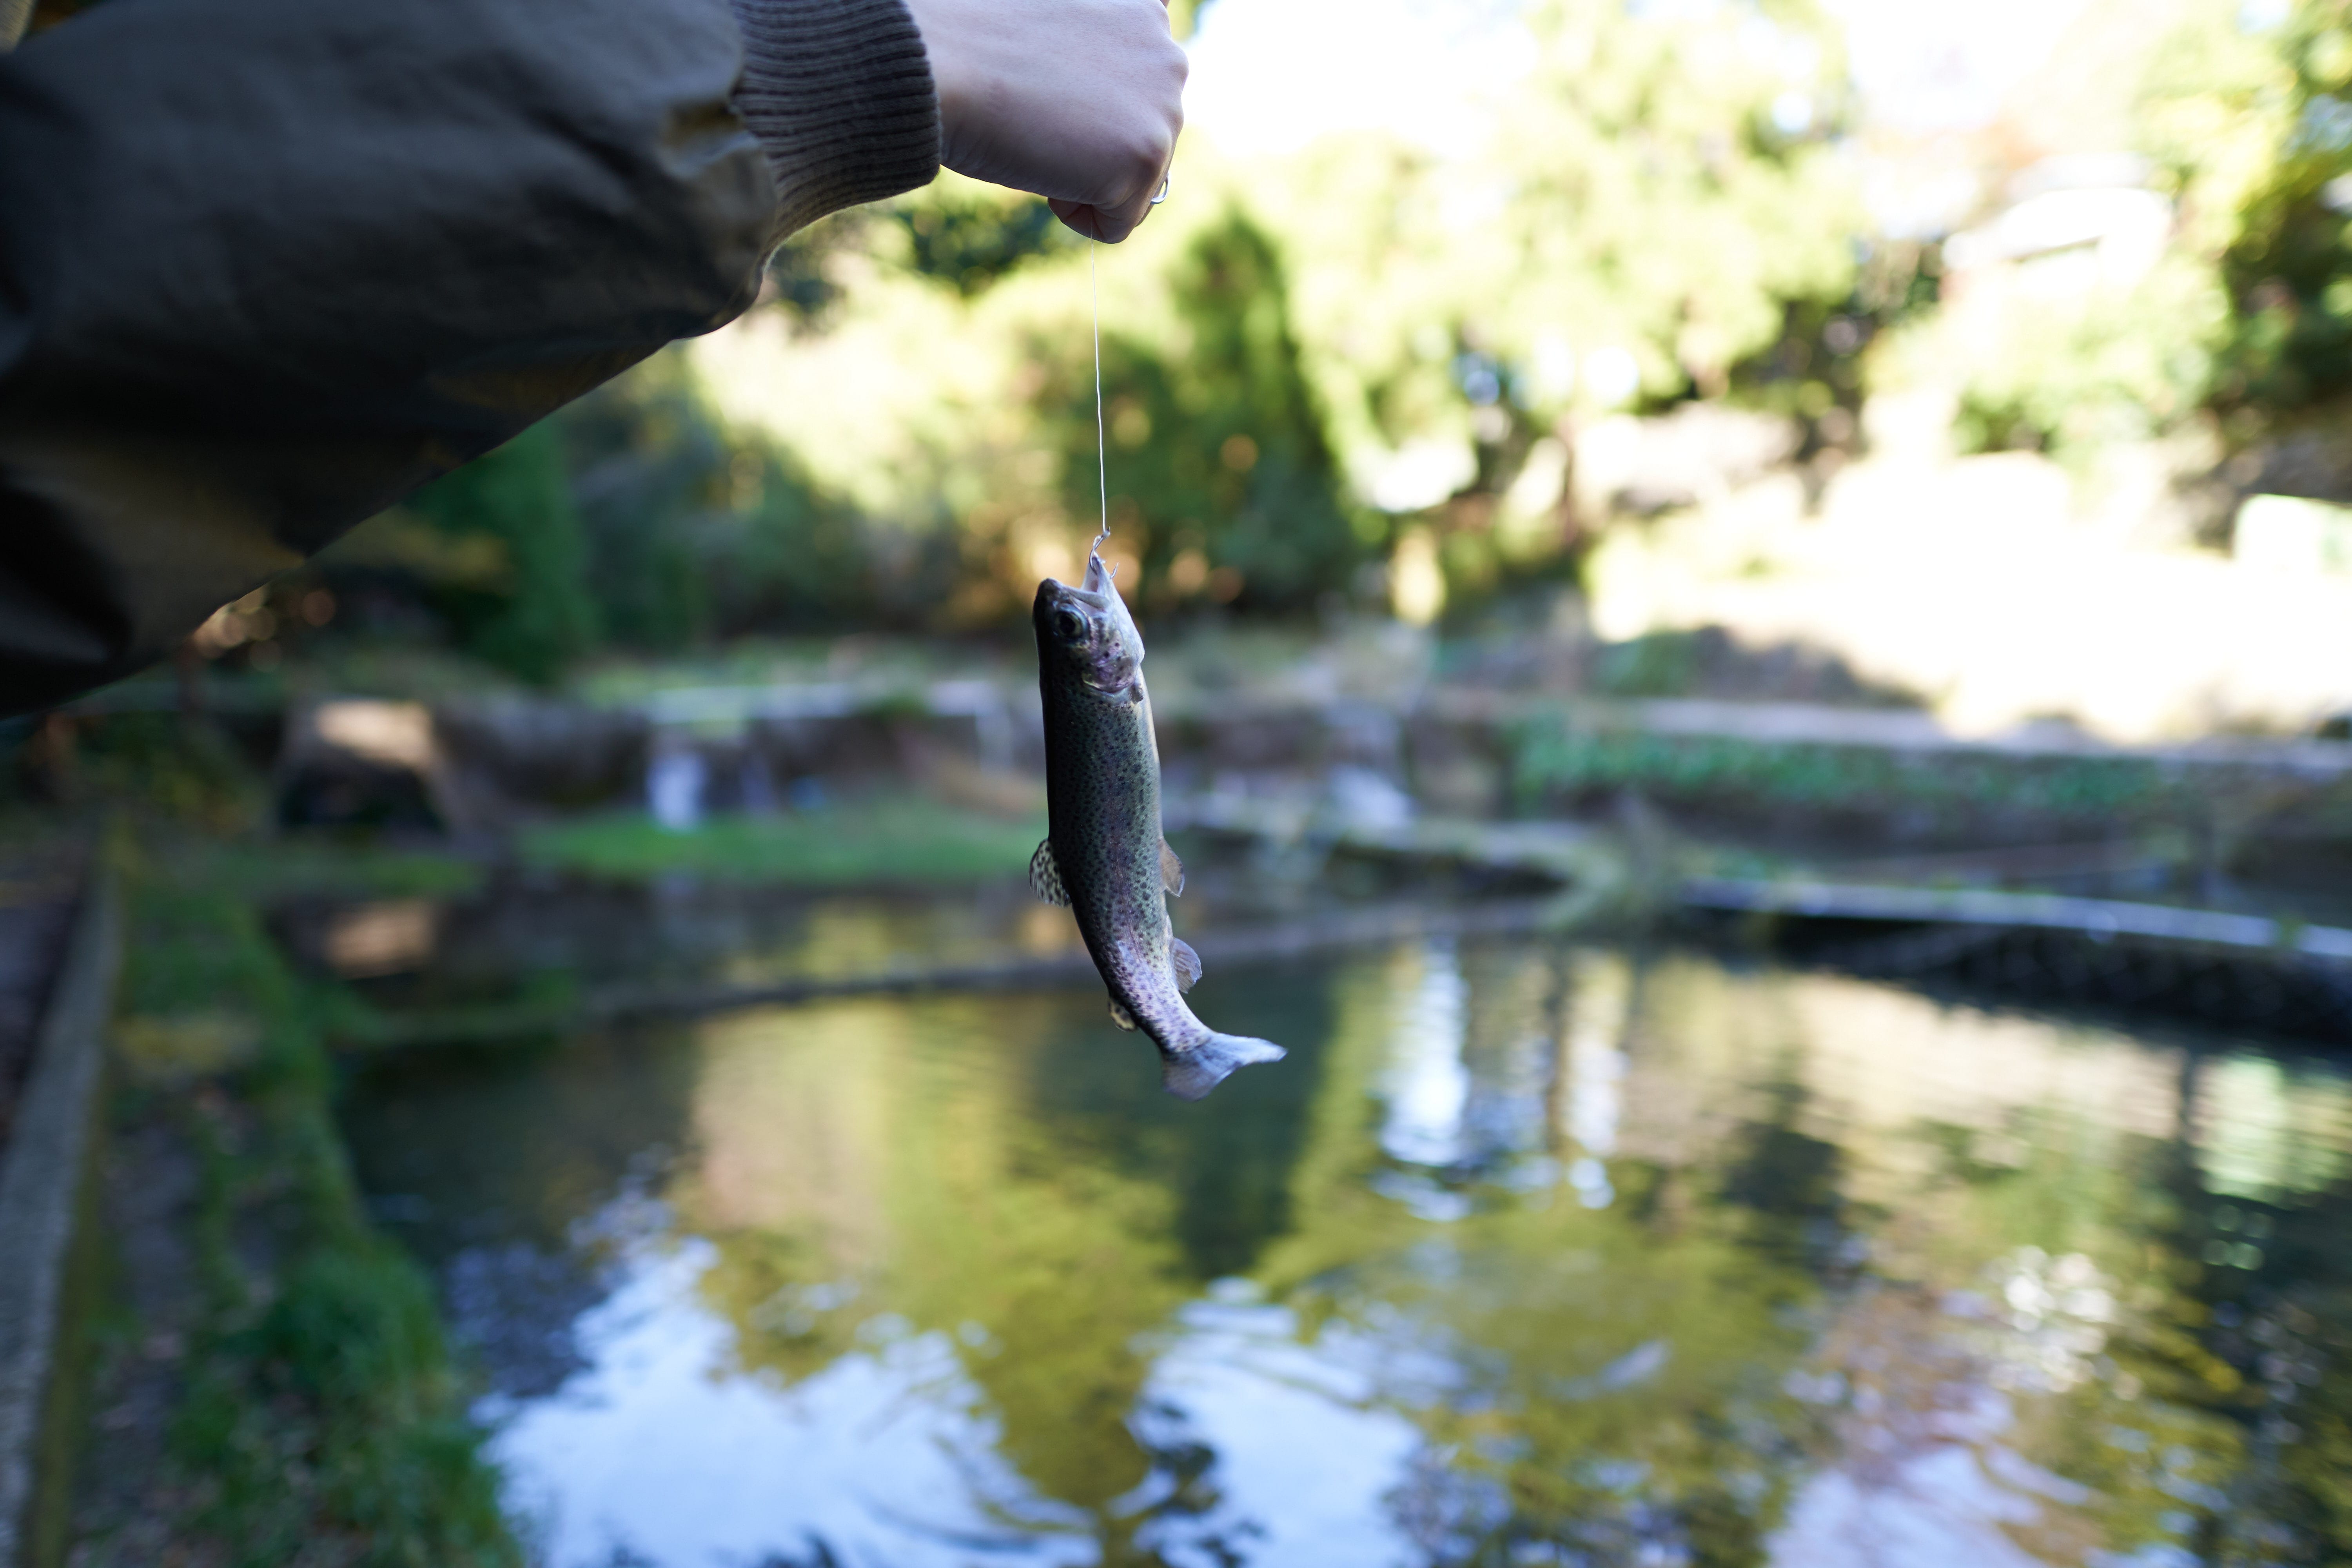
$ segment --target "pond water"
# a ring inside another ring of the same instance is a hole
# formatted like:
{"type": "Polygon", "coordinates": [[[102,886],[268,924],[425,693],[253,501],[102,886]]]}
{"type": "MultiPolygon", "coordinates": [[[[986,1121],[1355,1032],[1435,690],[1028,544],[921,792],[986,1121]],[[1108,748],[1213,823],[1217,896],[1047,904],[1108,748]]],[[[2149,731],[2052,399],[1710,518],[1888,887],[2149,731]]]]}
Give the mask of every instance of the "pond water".
{"type": "Polygon", "coordinates": [[[2352,1080],[2343,1066],[2230,1039],[1977,1009],[1848,978],[1601,947],[1420,942],[1318,964],[1212,972],[1198,996],[1204,1016],[1292,1047],[1193,1106],[1162,1097],[1149,1047],[1109,1026],[1098,991],[813,1004],[517,1047],[407,1055],[366,1068],[348,1096],[348,1127],[375,1212],[430,1263],[488,1390],[478,1405],[517,1518],[550,1568],[1044,1565],[1742,1564],[1915,1568],[2340,1562],[2352,1549],[2352,1080]]]}

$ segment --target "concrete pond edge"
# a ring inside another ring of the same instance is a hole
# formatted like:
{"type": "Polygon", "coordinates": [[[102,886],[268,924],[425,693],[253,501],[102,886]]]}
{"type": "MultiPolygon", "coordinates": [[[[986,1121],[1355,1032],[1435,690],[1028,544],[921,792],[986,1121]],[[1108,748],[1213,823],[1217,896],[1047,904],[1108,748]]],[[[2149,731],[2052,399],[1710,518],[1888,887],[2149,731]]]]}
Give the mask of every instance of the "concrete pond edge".
{"type": "Polygon", "coordinates": [[[88,877],[67,949],[37,1034],[31,1068],[12,1135],[0,1154],[0,1568],[43,1568],[59,1547],[68,1472],[71,1352],[68,1335],[77,1245],[89,1238],[85,1215],[98,1139],[107,1030],[122,951],[120,897],[111,875],[95,864],[88,877]]]}

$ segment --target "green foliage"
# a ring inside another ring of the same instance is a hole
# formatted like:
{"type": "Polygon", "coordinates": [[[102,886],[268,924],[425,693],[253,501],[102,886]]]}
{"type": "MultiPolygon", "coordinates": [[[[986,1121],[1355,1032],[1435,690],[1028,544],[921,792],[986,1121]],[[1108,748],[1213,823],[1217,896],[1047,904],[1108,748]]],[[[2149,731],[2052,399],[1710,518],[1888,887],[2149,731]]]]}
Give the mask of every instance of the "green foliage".
{"type": "Polygon", "coordinates": [[[595,605],[587,586],[587,551],[555,434],[542,424],[420,491],[409,503],[413,511],[448,539],[477,537],[496,542],[504,566],[496,587],[447,585],[436,595],[466,649],[529,681],[547,682],[593,643],[600,631],[595,605]]]}
{"type": "Polygon", "coordinates": [[[2285,91],[2285,123],[2268,171],[2241,204],[2237,234],[2222,256],[2222,271],[2234,317],[2215,395],[2222,405],[2250,405],[2270,412],[2286,411],[2352,395],[2352,190],[2337,184],[2352,173],[2352,6],[2344,0],[2303,0],[2278,36],[2275,50],[2291,81],[2285,91]]]}
{"type": "Polygon", "coordinates": [[[889,528],[821,492],[792,452],[754,431],[731,428],[716,416],[681,358],[674,354],[659,357],[568,409],[556,421],[570,458],[588,551],[586,582],[616,641],[646,650],[674,650],[716,637],[921,624],[951,586],[952,555],[928,547],[950,542],[889,528]]]}
{"type": "Polygon", "coordinates": [[[2105,443],[2145,439],[2173,428],[2200,407],[2211,374],[2212,343],[2222,326],[2226,304],[2209,270],[2175,255],[2129,290],[2107,290],[2084,301],[2015,300],[2002,314],[1998,331],[1979,339],[1966,350],[1971,368],[1958,413],[1956,443],[1959,450],[2044,449],[2069,456],[2088,452],[2105,443]]]}
{"type": "Polygon", "coordinates": [[[20,772],[56,805],[101,804],[194,826],[230,832],[249,826],[267,813],[266,783],[221,727],[201,717],[156,712],[128,712],[100,717],[58,719],[17,757],[20,772]]]}
{"type": "Polygon", "coordinates": [[[1592,527],[1560,493],[1533,494],[1580,423],[1734,392],[1816,416],[1860,395],[1822,377],[1836,355],[1813,363],[1835,316],[1855,310],[1862,275],[1853,237],[1866,227],[1855,180],[1834,146],[1849,119],[1838,31],[1807,6],[1629,6],[1617,0],[1551,0],[1521,14],[1534,46],[1528,71],[1495,92],[1496,141],[1473,159],[1443,157],[1377,134],[1328,138],[1297,158],[1267,199],[1291,238],[1307,371],[1328,412],[1333,443],[1367,494],[1407,450],[1461,452],[1464,481],[1395,537],[1435,548],[1452,605],[1469,608],[1530,578],[1572,574],[1592,527]],[[1514,488],[1533,471],[1539,483],[1525,497],[1514,488]]]}
{"type": "Polygon", "coordinates": [[[174,847],[163,859],[173,879],[205,887],[215,896],[261,906],[297,896],[325,896],[343,899],[462,897],[478,889],[484,880],[483,868],[476,862],[427,849],[394,848],[327,836],[280,835],[266,839],[206,838],[174,847]]]}
{"type": "Polygon", "coordinates": [[[1918,754],[1811,743],[1777,743],[1601,728],[1564,720],[1529,725],[1520,737],[1516,770],[1517,786],[1528,799],[1582,795],[1631,788],[1668,800],[1730,808],[1844,813],[1927,812],[1940,821],[2021,815],[2084,826],[2165,816],[2197,818],[2198,794],[2155,761],[2137,757],[2048,759],[2007,756],[1993,752],[1918,754]]]}
{"type": "Polygon", "coordinates": [[[862,248],[870,238],[872,215],[868,208],[849,208],[827,216],[793,234],[770,256],[761,302],[785,311],[801,330],[818,330],[831,322],[845,291],[838,277],[840,257],[862,248]]]}
{"type": "MultiPolygon", "coordinates": [[[[1339,490],[1338,471],[1291,324],[1285,268],[1270,237],[1244,213],[1233,209],[1193,237],[1169,276],[1178,331],[1165,346],[1126,333],[1106,333],[1103,352],[1108,433],[1118,481],[1110,510],[1118,544],[1141,556],[1138,591],[1149,601],[1168,604],[1203,595],[1270,610],[1299,607],[1323,591],[1344,584],[1362,549],[1339,490]]],[[[1061,385],[1065,502],[1074,516],[1089,515],[1098,496],[1092,380],[1081,374],[1061,385]]]]}
{"type": "Polygon", "coordinates": [[[680,355],[661,354],[418,495],[408,507],[373,521],[324,559],[328,583],[352,604],[410,607],[387,624],[405,636],[420,610],[463,649],[529,681],[551,682],[598,645],[669,653],[741,633],[823,630],[921,619],[947,585],[903,538],[818,491],[791,452],[756,432],[732,429],[716,416],[680,355]]]}
{"type": "Polygon", "coordinates": [[[922,276],[948,285],[965,300],[978,295],[1027,260],[1045,253],[1055,241],[1056,221],[1044,200],[993,188],[941,183],[897,206],[891,214],[907,234],[912,268],[922,276]]]}
{"type": "Polygon", "coordinates": [[[1502,132],[1472,194],[1460,167],[1362,137],[1328,144],[1299,175],[1317,209],[1308,268],[1324,274],[1314,338],[1349,345],[1329,389],[1347,426],[1360,416],[1390,446],[1412,436],[1432,412],[1476,401],[1454,375],[1459,344],[1505,366],[1506,408],[1548,424],[1565,412],[1604,413],[1619,399],[1723,392],[1735,365],[1780,341],[1789,300],[1842,301],[1855,289],[1860,201],[1832,144],[1847,116],[1837,32],[1804,8],[1630,7],[1612,0],[1552,0],[1528,14],[1537,52],[1528,76],[1497,99],[1502,132]],[[1639,385],[1612,389],[1594,365],[1629,355],[1639,385]]]}
{"type": "Polygon", "coordinates": [[[1940,247],[1906,241],[1858,240],[1855,287],[1843,300],[1813,294],[1790,298],[1783,304],[1783,327],[1778,342],[1737,362],[1730,371],[1730,394],[1737,401],[1799,419],[1808,432],[1801,458],[1825,447],[1853,446],[1868,386],[1868,349],[1882,334],[1929,316],[1939,300],[1941,263],[1940,247]]]}
{"type": "Polygon", "coordinates": [[[2141,91],[2139,139],[2179,210],[2178,229],[2168,254],[2146,279],[2129,289],[2106,288],[2082,301],[2021,297],[2004,301],[1996,330],[1943,333],[1935,351],[1967,368],[1958,440],[1963,451],[2038,447],[2068,457],[2110,442],[2161,435],[2205,410],[2221,415],[2236,444],[2252,444],[2287,417],[2352,396],[2352,245],[2344,179],[2352,163],[2352,12],[2342,0],[2300,0],[2277,29],[2254,31],[2235,5],[2201,5],[2152,58],[2141,91]]]}
{"type": "Polygon", "coordinates": [[[1702,664],[1702,652],[1697,635],[1687,631],[1660,631],[1600,649],[1592,674],[1594,689],[1607,695],[1633,698],[1684,696],[1690,692],[1697,681],[1702,664]]]}
{"type": "Polygon", "coordinates": [[[1588,344],[1627,331],[1651,392],[1720,392],[1738,359],[1780,336],[1784,300],[1843,298],[1853,286],[1860,213],[1832,145],[1847,118],[1838,35],[1819,14],[1801,5],[1763,8],[1744,16],[1675,6],[1639,10],[1605,0],[1559,0],[1538,9],[1534,23],[1541,52],[1531,90],[1520,96],[1503,145],[1517,189],[1501,225],[1527,247],[1512,258],[1512,291],[1478,310],[1492,340],[1526,340],[1496,318],[1532,303],[1588,344]]]}
{"type": "Polygon", "coordinates": [[[593,394],[557,416],[551,426],[566,456],[584,542],[583,584],[597,604],[607,636],[625,646],[661,651],[688,646],[708,628],[711,582],[695,555],[698,521],[728,502],[731,451],[675,368],[657,361],[593,394]]]}
{"type": "Polygon", "coordinates": [[[522,856],[533,865],[632,881],[685,872],[724,879],[810,886],[844,886],[892,882],[947,883],[1021,875],[1045,830],[1044,816],[1011,822],[927,800],[902,798],[862,802],[771,817],[723,817],[683,832],[666,829],[641,815],[616,816],[529,829],[521,837],[522,856]]]}

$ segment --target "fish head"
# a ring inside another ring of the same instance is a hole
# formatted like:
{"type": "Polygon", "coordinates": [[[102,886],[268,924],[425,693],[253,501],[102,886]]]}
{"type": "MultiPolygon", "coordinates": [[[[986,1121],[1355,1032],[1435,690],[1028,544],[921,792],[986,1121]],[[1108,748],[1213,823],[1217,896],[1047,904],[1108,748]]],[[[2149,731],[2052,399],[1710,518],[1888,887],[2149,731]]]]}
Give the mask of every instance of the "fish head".
{"type": "Polygon", "coordinates": [[[1129,700],[1139,681],[1144,652],[1141,637],[1124,602],[1097,556],[1091,558],[1083,585],[1073,587],[1048,577],[1040,584],[1032,613],[1043,666],[1103,695],[1129,700]]]}

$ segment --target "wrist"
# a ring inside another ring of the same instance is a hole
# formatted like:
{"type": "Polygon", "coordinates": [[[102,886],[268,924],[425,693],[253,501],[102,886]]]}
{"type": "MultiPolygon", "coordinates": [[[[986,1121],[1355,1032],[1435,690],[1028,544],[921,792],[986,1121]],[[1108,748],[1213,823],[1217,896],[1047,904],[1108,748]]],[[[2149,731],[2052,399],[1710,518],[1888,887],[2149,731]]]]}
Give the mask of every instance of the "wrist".
{"type": "Polygon", "coordinates": [[[745,61],[733,105],[761,143],[776,182],[779,237],[840,208],[897,195],[929,183],[939,170],[940,106],[923,41],[903,0],[730,0],[744,37],[745,61]]]}

